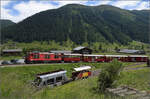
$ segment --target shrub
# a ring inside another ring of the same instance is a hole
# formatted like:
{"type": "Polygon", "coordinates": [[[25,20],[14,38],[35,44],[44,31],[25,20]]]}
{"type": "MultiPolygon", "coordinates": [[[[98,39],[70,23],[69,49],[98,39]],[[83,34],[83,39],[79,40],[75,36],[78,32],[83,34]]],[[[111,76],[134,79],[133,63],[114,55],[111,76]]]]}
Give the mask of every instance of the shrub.
{"type": "Polygon", "coordinates": [[[104,92],[106,88],[112,87],[115,81],[119,78],[120,72],[123,68],[122,63],[117,61],[118,60],[113,60],[113,61],[104,67],[102,69],[99,75],[98,80],[98,90],[102,92],[104,92]]]}

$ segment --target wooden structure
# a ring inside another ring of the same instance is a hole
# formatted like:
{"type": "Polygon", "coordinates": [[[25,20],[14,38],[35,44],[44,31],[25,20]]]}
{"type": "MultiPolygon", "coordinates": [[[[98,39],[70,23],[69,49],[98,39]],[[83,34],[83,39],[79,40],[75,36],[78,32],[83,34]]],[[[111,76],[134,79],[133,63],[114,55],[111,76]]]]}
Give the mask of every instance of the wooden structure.
{"type": "Polygon", "coordinates": [[[146,91],[141,91],[134,88],[133,88],[126,86],[119,86],[121,87],[113,88],[107,88],[106,91],[108,93],[113,93],[111,94],[116,95],[122,97],[121,99],[150,99],[150,93],[146,91]]]}
{"type": "Polygon", "coordinates": [[[75,48],[74,48],[72,52],[72,53],[85,54],[92,54],[92,49],[91,49],[87,47],[85,47],[80,46],[75,48]]]}
{"type": "Polygon", "coordinates": [[[2,55],[21,55],[22,51],[22,49],[6,49],[2,50],[2,55]]]}

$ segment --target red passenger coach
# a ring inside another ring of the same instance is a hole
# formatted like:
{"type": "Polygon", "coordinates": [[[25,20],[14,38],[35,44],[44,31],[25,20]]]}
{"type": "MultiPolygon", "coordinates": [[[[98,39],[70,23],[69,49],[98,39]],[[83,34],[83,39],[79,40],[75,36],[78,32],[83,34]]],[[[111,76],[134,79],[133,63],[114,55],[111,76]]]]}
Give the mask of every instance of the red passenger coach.
{"type": "Polygon", "coordinates": [[[82,61],[82,54],[64,54],[62,57],[62,61],[65,62],[78,62],[82,61]]]}
{"type": "Polygon", "coordinates": [[[130,62],[147,62],[148,61],[148,57],[144,55],[129,55],[128,60],[130,62]]]}
{"type": "Polygon", "coordinates": [[[31,52],[27,54],[25,61],[25,63],[46,63],[57,62],[61,62],[62,58],[61,59],[61,54],[57,54],[45,52],[31,52]]]}
{"type": "Polygon", "coordinates": [[[115,59],[119,60],[117,61],[127,62],[128,60],[128,56],[126,55],[105,55],[106,57],[105,62],[110,62],[115,59]]]}
{"type": "Polygon", "coordinates": [[[106,55],[95,55],[87,54],[83,56],[83,61],[86,62],[105,62],[106,57],[104,56],[106,55]]]}

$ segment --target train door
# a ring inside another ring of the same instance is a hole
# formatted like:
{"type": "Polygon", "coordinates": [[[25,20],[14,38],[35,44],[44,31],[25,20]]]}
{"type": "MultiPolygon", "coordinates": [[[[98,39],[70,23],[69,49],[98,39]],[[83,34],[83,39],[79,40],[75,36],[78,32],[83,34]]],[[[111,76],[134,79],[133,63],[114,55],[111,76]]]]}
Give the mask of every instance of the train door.
{"type": "Polygon", "coordinates": [[[91,61],[94,62],[95,62],[95,57],[94,56],[90,57],[92,58],[91,61]]]}
{"type": "Polygon", "coordinates": [[[82,61],[83,63],[84,59],[83,53],[80,57],[80,61],[82,61]]]}
{"type": "Polygon", "coordinates": [[[135,56],[134,58],[133,56],[131,59],[132,62],[135,62],[136,60],[135,56]]]}

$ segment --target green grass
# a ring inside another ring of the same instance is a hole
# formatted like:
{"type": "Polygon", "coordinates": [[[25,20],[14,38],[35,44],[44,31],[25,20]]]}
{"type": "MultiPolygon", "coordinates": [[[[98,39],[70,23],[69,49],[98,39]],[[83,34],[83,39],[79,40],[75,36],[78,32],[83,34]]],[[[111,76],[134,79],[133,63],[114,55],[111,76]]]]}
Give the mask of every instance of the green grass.
{"type": "MultiPolygon", "coordinates": [[[[107,94],[98,93],[93,89],[97,87],[97,77],[91,78],[84,80],[80,80],[73,82],[69,83],[65,85],[53,88],[54,89],[47,87],[49,88],[43,88],[43,89],[39,91],[34,91],[36,90],[35,88],[31,86],[31,82],[34,80],[35,74],[54,70],[63,69],[67,70],[67,76],[70,77],[73,70],[73,67],[78,67],[82,65],[88,65],[92,66],[93,71],[94,70],[102,67],[106,65],[108,63],[72,63],[70,64],[58,64],[48,65],[48,64],[37,66],[33,66],[13,67],[8,67],[0,68],[0,99],[7,99],[5,98],[12,99],[59,99],[119,99],[118,97],[110,96],[105,95],[107,94]]],[[[143,70],[135,72],[123,72],[125,75],[120,79],[116,85],[123,85],[121,84],[129,85],[135,87],[139,89],[144,89],[149,90],[148,85],[145,85],[145,82],[148,82],[150,77],[149,76],[149,71],[143,69],[143,70]],[[139,86],[143,85],[142,86],[142,87],[139,86]],[[144,74],[144,78],[143,76],[144,74]]],[[[134,63],[122,63],[126,66],[134,63]]]]}
{"type": "Polygon", "coordinates": [[[113,96],[109,94],[99,93],[95,91],[95,88],[97,88],[97,77],[93,77],[95,78],[84,79],[86,80],[80,80],[73,82],[70,83],[65,85],[53,88],[54,89],[48,88],[44,89],[39,92],[36,93],[33,97],[37,99],[40,99],[44,97],[42,96],[46,96],[43,98],[46,99],[49,97],[52,99],[120,99],[120,97],[113,96]]]}
{"type": "Polygon", "coordinates": [[[46,72],[54,70],[63,69],[67,70],[67,76],[70,77],[71,75],[72,70],[73,72],[73,67],[78,67],[82,65],[91,65],[93,69],[97,69],[106,64],[106,63],[75,63],[73,64],[59,64],[49,65],[33,66],[15,67],[11,68],[11,67],[0,68],[0,78],[1,83],[0,85],[2,96],[6,98],[7,97],[17,97],[19,98],[23,96],[26,97],[30,96],[30,94],[32,91],[30,84],[34,80],[35,74],[39,73],[46,72]]]}
{"type": "Polygon", "coordinates": [[[140,90],[143,90],[150,91],[150,69],[149,69],[145,68],[147,69],[133,70],[125,71],[121,74],[123,75],[119,81],[118,80],[117,85],[127,85],[131,87],[136,88],[140,90]]]}
{"type": "MultiPolygon", "coordinates": [[[[129,66],[126,68],[137,68],[142,67],[146,67],[148,65],[145,63],[143,64],[134,66],[134,63],[133,66],[129,66]]],[[[136,63],[135,62],[135,64],[136,64],[136,63]]]]}

